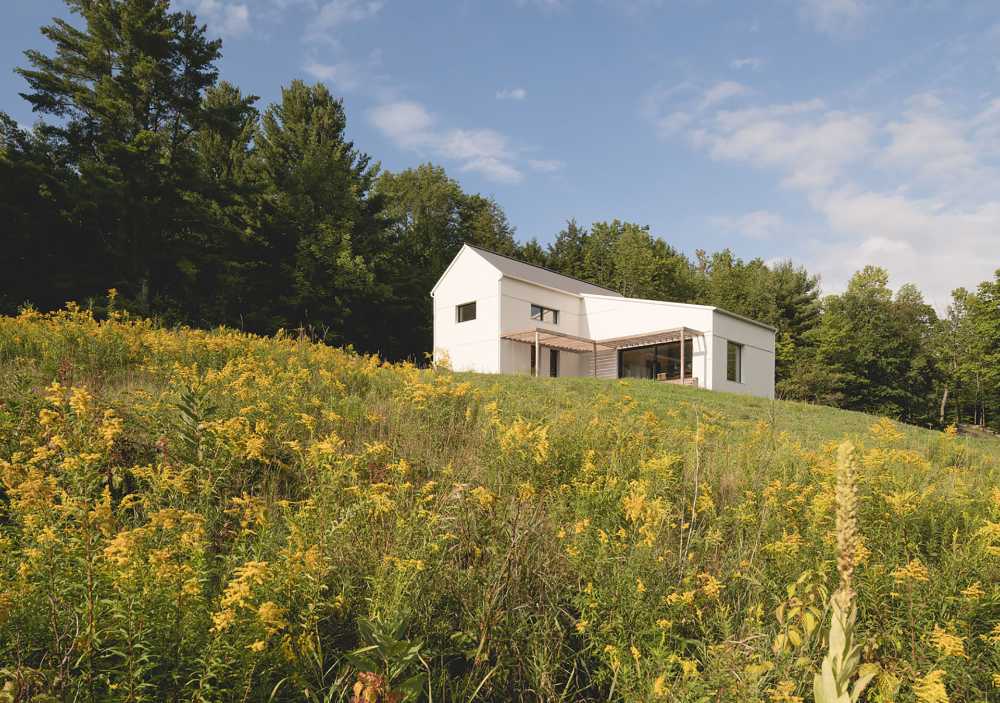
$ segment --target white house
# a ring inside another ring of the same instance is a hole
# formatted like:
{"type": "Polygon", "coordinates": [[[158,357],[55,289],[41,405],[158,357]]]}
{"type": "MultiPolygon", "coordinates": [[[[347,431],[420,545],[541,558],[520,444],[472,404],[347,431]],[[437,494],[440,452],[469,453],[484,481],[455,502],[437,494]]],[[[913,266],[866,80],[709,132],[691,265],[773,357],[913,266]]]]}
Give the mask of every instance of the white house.
{"type": "Polygon", "coordinates": [[[775,329],[769,325],[711,306],[629,298],[607,289],[469,245],[464,245],[431,291],[434,310],[434,356],[439,360],[446,356],[455,370],[552,376],[595,376],[601,378],[648,378],[770,398],[774,395],[775,329]]]}

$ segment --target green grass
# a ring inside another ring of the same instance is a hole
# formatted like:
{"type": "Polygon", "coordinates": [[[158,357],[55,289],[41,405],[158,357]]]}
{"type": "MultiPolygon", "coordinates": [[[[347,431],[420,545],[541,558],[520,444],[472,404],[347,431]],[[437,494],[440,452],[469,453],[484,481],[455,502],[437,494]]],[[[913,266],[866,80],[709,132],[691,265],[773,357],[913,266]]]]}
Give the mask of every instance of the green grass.
{"type": "Polygon", "coordinates": [[[425,700],[594,700],[773,701],[809,699],[812,677],[824,653],[828,595],[837,583],[832,525],[835,448],[846,437],[857,446],[864,555],[857,567],[858,629],[865,660],[881,666],[867,700],[910,702],[939,677],[953,701],[990,701],[1000,669],[1000,441],[939,433],[824,407],[744,397],[652,382],[512,377],[420,371],[289,338],[262,339],[227,331],[161,330],[151,323],[121,319],[99,323],[80,313],[0,319],[0,690],[0,700],[47,695],[57,700],[350,700],[356,684],[381,702],[394,691],[425,700]]]}

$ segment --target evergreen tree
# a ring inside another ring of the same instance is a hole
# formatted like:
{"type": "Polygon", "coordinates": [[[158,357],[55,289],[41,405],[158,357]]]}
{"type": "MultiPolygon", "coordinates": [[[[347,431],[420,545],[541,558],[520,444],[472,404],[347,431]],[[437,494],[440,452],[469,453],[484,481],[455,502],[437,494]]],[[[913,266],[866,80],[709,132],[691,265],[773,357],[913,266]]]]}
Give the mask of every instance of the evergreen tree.
{"type": "Polygon", "coordinates": [[[331,342],[348,343],[360,337],[355,317],[356,309],[378,294],[375,277],[376,258],[384,255],[383,225],[380,218],[381,202],[371,192],[379,169],[345,137],[346,119],[342,104],[321,84],[310,86],[298,80],[282,90],[281,101],[266,108],[255,138],[253,165],[259,170],[262,195],[258,203],[264,266],[256,277],[260,287],[256,299],[270,302],[270,327],[305,325],[328,335],[331,342]]]}
{"type": "Polygon", "coordinates": [[[41,32],[56,45],[52,56],[33,50],[25,52],[31,68],[17,69],[31,89],[22,95],[37,113],[52,116],[58,121],[47,129],[65,152],[67,164],[79,175],[75,187],[89,226],[98,230],[106,263],[105,284],[119,287],[142,308],[177,312],[177,292],[191,286],[198,267],[187,254],[199,248],[185,224],[199,218],[190,192],[198,189],[198,179],[193,152],[193,136],[204,122],[202,95],[215,82],[221,42],[208,40],[191,13],[171,12],[165,0],[65,0],[70,9],[85,21],[81,29],[58,17],[41,32]]]}

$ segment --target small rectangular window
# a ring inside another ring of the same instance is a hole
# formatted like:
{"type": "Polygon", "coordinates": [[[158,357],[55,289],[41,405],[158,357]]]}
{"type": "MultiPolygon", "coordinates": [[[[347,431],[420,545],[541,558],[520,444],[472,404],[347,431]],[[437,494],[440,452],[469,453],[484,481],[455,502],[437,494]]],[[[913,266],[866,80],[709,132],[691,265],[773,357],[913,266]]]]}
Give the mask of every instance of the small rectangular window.
{"type": "Polygon", "coordinates": [[[531,304],[530,313],[531,311],[531,319],[544,322],[549,322],[553,324],[558,324],[559,311],[554,309],[549,308],[535,304],[531,304]]]}
{"type": "Polygon", "coordinates": [[[549,375],[552,377],[558,377],[559,373],[559,350],[555,349],[550,349],[550,364],[549,375]]]}
{"type": "Polygon", "coordinates": [[[471,302],[462,305],[458,305],[456,309],[457,313],[457,323],[471,321],[476,319],[476,302],[471,302]]]}
{"type": "Polygon", "coordinates": [[[742,383],[742,345],[728,340],[727,345],[727,380],[736,383],[742,383]]]}

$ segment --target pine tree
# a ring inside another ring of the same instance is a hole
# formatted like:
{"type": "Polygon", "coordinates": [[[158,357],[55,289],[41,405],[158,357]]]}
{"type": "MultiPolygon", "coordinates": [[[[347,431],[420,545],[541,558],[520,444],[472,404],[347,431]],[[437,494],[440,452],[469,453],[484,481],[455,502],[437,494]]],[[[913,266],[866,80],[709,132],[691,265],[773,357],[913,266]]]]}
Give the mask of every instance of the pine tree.
{"type": "Polygon", "coordinates": [[[69,163],[79,173],[78,196],[86,205],[88,221],[99,231],[108,265],[106,285],[118,287],[143,308],[173,309],[173,295],[191,282],[198,264],[185,255],[190,235],[184,225],[194,218],[189,192],[198,188],[192,153],[192,136],[203,123],[202,95],[216,81],[215,61],[219,58],[221,42],[208,40],[191,13],[171,12],[167,0],[65,0],[71,11],[83,18],[82,28],[58,18],[41,31],[56,46],[52,56],[31,49],[25,53],[31,68],[17,69],[31,89],[22,95],[37,113],[54,117],[58,121],[48,128],[64,149],[69,163]]]}

